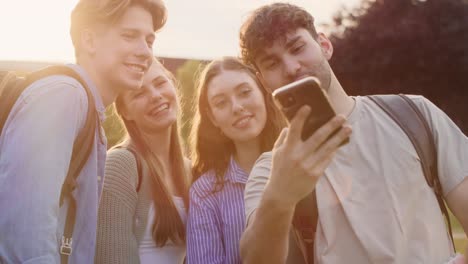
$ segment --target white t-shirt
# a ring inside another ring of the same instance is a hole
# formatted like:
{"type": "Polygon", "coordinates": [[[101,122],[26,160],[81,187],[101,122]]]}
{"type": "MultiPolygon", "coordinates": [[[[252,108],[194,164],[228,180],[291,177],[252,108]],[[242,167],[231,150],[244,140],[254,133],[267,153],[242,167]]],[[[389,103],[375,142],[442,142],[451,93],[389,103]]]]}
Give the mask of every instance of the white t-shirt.
{"type": "MultiPolygon", "coordinates": [[[[436,197],[426,182],[417,153],[409,139],[397,124],[367,97],[356,97],[356,106],[347,120],[353,129],[349,143],[340,149],[316,187],[319,216],[315,242],[315,263],[354,263],[358,264],[375,263],[409,263],[440,264],[448,260],[453,253],[452,247],[436,197]]],[[[422,96],[410,96],[422,112],[428,121],[435,139],[438,155],[438,173],[445,196],[468,176],[468,139],[444,113],[422,96]]],[[[247,219],[259,205],[262,193],[268,181],[271,165],[271,153],[265,153],[259,159],[252,170],[245,191],[245,206],[247,219]]]]}
{"type": "MultiPolygon", "coordinates": [[[[182,245],[175,245],[172,241],[168,241],[164,247],[157,247],[154,241],[152,234],[152,229],[154,221],[154,202],[150,206],[148,216],[148,223],[139,246],[140,263],[143,264],[166,263],[168,264],[177,263],[182,264],[185,257],[186,253],[186,247],[182,245]]],[[[182,197],[173,196],[174,202],[184,224],[186,223],[187,213],[186,215],[186,210],[182,197]]]]}

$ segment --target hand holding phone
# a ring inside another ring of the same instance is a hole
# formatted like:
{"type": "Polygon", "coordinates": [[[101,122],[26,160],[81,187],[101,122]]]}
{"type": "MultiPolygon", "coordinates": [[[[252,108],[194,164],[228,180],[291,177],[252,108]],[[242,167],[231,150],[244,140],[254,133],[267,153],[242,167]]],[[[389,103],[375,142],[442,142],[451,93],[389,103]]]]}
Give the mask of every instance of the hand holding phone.
{"type": "MultiPolygon", "coordinates": [[[[279,88],[273,92],[273,96],[275,103],[281,110],[287,119],[291,121],[301,107],[307,105],[312,109],[304,124],[301,136],[302,140],[306,140],[308,138],[318,129],[337,115],[336,114],[331,105],[326,94],[321,87],[318,79],[314,77],[306,77],[306,78],[299,80],[279,88]]],[[[349,142],[349,137],[341,144],[345,144],[349,142]]],[[[330,137],[334,135],[333,133],[330,137]]]]}

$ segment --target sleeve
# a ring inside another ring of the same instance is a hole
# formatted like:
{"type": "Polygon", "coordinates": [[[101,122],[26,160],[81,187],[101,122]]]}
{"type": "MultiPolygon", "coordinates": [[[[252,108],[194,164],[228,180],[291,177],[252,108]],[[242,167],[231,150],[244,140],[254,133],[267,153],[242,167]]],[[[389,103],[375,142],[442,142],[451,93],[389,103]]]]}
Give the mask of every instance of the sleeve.
{"type": "Polygon", "coordinates": [[[437,152],[438,175],[441,183],[444,195],[445,197],[451,191],[467,177],[468,177],[468,139],[452,120],[440,109],[427,99],[421,96],[412,96],[413,101],[416,103],[428,121],[434,136],[437,152]]]}
{"type": "Polygon", "coordinates": [[[246,186],[244,194],[245,209],[246,217],[246,225],[249,225],[249,220],[254,211],[258,208],[265,188],[269,180],[271,170],[272,156],[271,152],[264,153],[258,158],[251,171],[246,186]]]}
{"type": "Polygon", "coordinates": [[[135,158],[131,152],[123,149],[114,149],[109,152],[106,161],[104,183],[101,201],[98,214],[98,221],[95,262],[100,264],[105,263],[113,264],[124,263],[140,263],[139,257],[138,244],[134,230],[134,218],[136,211],[137,197],[136,187],[138,179],[138,172],[135,158]]]}
{"type": "Polygon", "coordinates": [[[55,76],[42,79],[34,83],[24,91],[11,110],[0,138],[0,211],[2,215],[0,219],[1,241],[0,254],[6,261],[15,263],[31,261],[35,263],[55,263],[59,258],[59,246],[57,236],[59,225],[58,217],[59,209],[59,199],[61,188],[69,167],[74,141],[85,121],[87,108],[87,96],[82,86],[72,78],[55,76]]]}
{"type": "Polygon", "coordinates": [[[207,264],[224,263],[225,255],[225,250],[223,244],[223,240],[221,228],[221,222],[213,204],[212,196],[206,195],[202,188],[206,190],[210,189],[207,183],[203,181],[203,175],[192,187],[190,190],[190,201],[189,214],[187,226],[187,263],[202,263],[207,264]]]}

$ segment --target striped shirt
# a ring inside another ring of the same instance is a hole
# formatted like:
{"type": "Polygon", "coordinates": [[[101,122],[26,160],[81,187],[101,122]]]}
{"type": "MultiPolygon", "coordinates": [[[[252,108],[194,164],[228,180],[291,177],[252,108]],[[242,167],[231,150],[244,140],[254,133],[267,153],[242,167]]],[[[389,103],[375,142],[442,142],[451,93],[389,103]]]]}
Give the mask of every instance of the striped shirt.
{"type": "Polygon", "coordinates": [[[239,251],[239,242],[245,226],[244,191],[248,175],[231,157],[229,165],[224,177],[225,181],[224,188],[220,191],[213,194],[212,191],[215,185],[216,179],[215,173],[211,171],[204,174],[194,183],[190,190],[190,203],[188,220],[187,225],[187,260],[189,264],[203,264],[224,263],[228,264],[241,263],[239,251]]]}

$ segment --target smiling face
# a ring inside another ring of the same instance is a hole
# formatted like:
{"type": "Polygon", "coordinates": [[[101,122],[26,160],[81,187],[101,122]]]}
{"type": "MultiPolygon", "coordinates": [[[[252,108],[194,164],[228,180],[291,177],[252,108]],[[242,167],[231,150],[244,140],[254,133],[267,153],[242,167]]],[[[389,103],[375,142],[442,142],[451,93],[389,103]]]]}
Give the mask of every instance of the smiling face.
{"type": "Polygon", "coordinates": [[[161,64],[155,61],[144,76],[143,81],[143,88],[136,90],[126,91],[123,95],[123,101],[122,117],[128,121],[133,121],[140,130],[146,133],[157,133],[169,129],[177,120],[178,103],[176,89],[173,82],[166,73],[166,71],[161,64]]]}
{"type": "Polygon", "coordinates": [[[264,48],[255,61],[260,73],[260,77],[266,86],[273,90],[290,83],[308,76],[316,76],[320,81],[324,90],[328,91],[331,83],[332,73],[328,60],[332,57],[333,49],[331,42],[322,34],[319,34],[316,40],[305,28],[299,28],[288,33],[284,39],[277,39],[271,47],[264,48]]]}
{"type": "Polygon", "coordinates": [[[222,131],[224,135],[235,143],[246,142],[254,140],[258,140],[258,138],[266,124],[267,114],[264,97],[258,85],[251,75],[244,71],[228,70],[223,70],[208,83],[207,90],[207,97],[211,122],[222,131]]]}
{"type": "Polygon", "coordinates": [[[100,79],[100,83],[110,83],[109,87],[113,87],[117,94],[128,89],[139,89],[142,84],[144,76],[152,61],[152,46],[155,38],[153,26],[153,21],[151,13],[139,5],[134,5],[129,7],[115,23],[108,25],[101,25],[88,32],[90,36],[84,40],[85,49],[92,59],[91,61],[100,79]]]}

